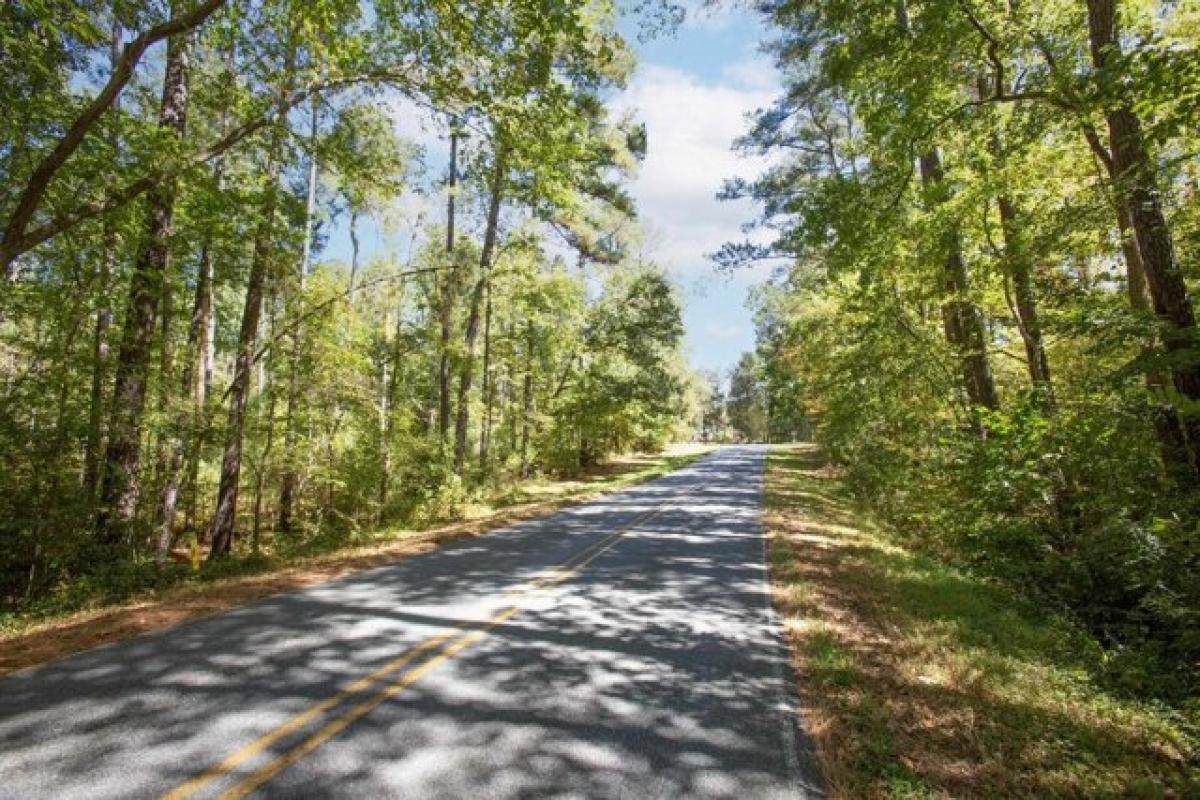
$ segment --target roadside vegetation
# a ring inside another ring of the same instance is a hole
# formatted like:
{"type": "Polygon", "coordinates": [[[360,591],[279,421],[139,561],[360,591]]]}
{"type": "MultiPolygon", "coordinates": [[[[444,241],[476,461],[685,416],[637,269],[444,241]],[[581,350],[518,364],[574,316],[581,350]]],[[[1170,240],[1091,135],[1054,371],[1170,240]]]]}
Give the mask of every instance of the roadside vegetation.
{"type": "Polygon", "coordinates": [[[1106,687],[1147,701],[1194,708],[1200,695],[1200,333],[1194,309],[1200,270],[1200,56],[1200,22],[1194,3],[1054,0],[1035,5],[964,0],[875,0],[809,3],[782,1],[756,4],[773,33],[769,47],[784,86],[775,103],[755,116],[741,143],[745,151],[774,159],[762,176],[727,184],[726,196],[757,201],[763,238],[724,247],[716,258],[729,269],[766,258],[780,266],[756,295],[758,347],[743,360],[737,395],[742,426],[776,442],[797,434],[818,443],[854,498],[897,533],[906,547],[997,585],[1073,621],[1098,647],[1106,687]]]}
{"type": "Polygon", "coordinates": [[[0,613],[0,674],[249,602],[256,599],[425,552],[457,539],[482,535],[513,522],[549,514],[557,509],[665,475],[702,457],[710,449],[700,446],[671,446],[664,453],[617,456],[569,478],[534,478],[518,481],[463,506],[446,518],[430,518],[411,526],[382,526],[346,535],[308,541],[299,547],[289,540],[266,541],[259,553],[211,562],[202,558],[203,554],[180,548],[166,568],[148,564],[128,570],[120,579],[108,572],[96,580],[72,580],[20,610],[0,613]]]}
{"type": "MultiPolygon", "coordinates": [[[[421,527],[504,495],[531,477],[580,475],[616,453],[653,450],[687,437],[694,378],[682,355],[681,299],[663,269],[641,256],[637,210],[625,186],[646,153],[646,132],[634,117],[609,112],[603,97],[625,84],[635,63],[614,4],[517,2],[351,3],[218,0],[116,0],[110,3],[7,4],[0,13],[0,267],[0,610],[9,620],[126,597],[175,581],[177,553],[197,551],[213,564],[200,575],[236,574],[265,561],[339,549],[394,527],[421,527]]],[[[640,1],[631,19],[643,34],[671,24],[672,9],[640,1]]]]}
{"type": "Polygon", "coordinates": [[[767,523],[775,599],[794,647],[805,723],[818,748],[819,763],[836,797],[1112,797],[1153,798],[1200,796],[1200,707],[1171,705],[1130,695],[1113,672],[1114,658],[1081,626],[1008,590],[905,546],[905,537],[874,521],[853,501],[840,474],[813,445],[774,448],[770,455],[767,474],[767,523]]]}

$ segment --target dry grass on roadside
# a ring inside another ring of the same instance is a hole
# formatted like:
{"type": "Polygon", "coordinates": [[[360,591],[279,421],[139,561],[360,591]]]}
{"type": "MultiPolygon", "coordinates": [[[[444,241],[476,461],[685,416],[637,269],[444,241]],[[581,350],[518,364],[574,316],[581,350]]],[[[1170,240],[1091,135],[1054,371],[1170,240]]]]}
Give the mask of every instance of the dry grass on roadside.
{"type": "Polygon", "coordinates": [[[1091,680],[1091,668],[1102,655],[1088,638],[1066,623],[1037,614],[1008,593],[894,545],[885,532],[855,513],[839,492],[838,482],[813,447],[773,450],[768,468],[767,515],[776,601],[793,644],[807,726],[816,742],[820,762],[835,797],[1126,797],[1145,798],[1200,797],[1197,742],[1179,713],[1110,695],[1091,680]]]}
{"type": "Polygon", "coordinates": [[[4,620],[8,631],[0,637],[0,675],[235,607],[276,594],[291,591],[426,552],[448,542],[482,535],[515,522],[544,516],[566,506],[594,499],[601,495],[655,478],[694,461],[712,448],[674,447],[659,455],[635,455],[616,458],[596,470],[578,478],[561,481],[545,479],[526,483],[494,504],[472,506],[466,520],[420,530],[387,528],[372,532],[370,544],[347,547],[285,563],[264,559],[258,572],[206,581],[203,577],[115,604],[106,604],[76,612],[4,620]]]}

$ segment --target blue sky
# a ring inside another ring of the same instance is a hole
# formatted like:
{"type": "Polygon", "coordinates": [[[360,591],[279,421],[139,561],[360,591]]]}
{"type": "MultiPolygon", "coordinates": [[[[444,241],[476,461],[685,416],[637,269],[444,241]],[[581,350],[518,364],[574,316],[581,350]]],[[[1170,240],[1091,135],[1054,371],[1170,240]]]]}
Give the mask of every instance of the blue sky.
{"type": "MultiPolygon", "coordinates": [[[[749,271],[728,278],[717,274],[706,257],[724,242],[744,238],[740,225],[754,218],[755,208],[747,203],[721,203],[714,197],[725,179],[736,175],[753,176],[763,163],[741,158],[730,150],[733,140],[746,129],[745,114],[772,102],[778,82],[768,60],[757,51],[765,35],[756,15],[742,9],[692,15],[674,34],[639,43],[629,22],[624,33],[639,52],[639,69],[627,89],[613,99],[619,111],[632,111],[648,126],[648,156],[631,188],[638,203],[641,223],[647,232],[644,255],[666,267],[680,288],[685,305],[688,355],[693,366],[726,375],[741,353],[754,347],[753,321],[745,302],[749,287],[767,277],[765,270],[749,271]]],[[[360,232],[364,260],[389,252],[404,258],[414,217],[422,208],[436,217],[444,200],[436,194],[425,201],[408,196],[387,210],[383,224],[367,221],[360,232]]],[[[435,179],[444,171],[447,158],[444,134],[418,107],[399,102],[392,109],[399,134],[425,146],[428,177],[435,179]]],[[[350,246],[344,218],[334,218],[329,226],[330,238],[322,258],[348,262],[350,246]]]]}
{"type": "Polygon", "coordinates": [[[684,293],[689,355],[695,367],[726,373],[741,353],[754,347],[752,314],[745,306],[748,287],[766,278],[764,269],[728,277],[719,276],[705,257],[723,242],[744,238],[740,225],[754,218],[755,208],[747,203],[720,203],[714,196],[724,180],[735,175],[752,176],[764,166],[760,161],[740,158],[730,150],[732,142],[746,127],[745,113],[769,104],[777,92],[777,79],[769,61],[758,50],[766,34],[757,16],[741,9],[693,16],[673,35],[638,44],[640,63],[638,73],[617,104],[635,110],[648,127],[649,153],[633,189],[643,224],[650,230],[650,255],[669,268],[684,293]]]}

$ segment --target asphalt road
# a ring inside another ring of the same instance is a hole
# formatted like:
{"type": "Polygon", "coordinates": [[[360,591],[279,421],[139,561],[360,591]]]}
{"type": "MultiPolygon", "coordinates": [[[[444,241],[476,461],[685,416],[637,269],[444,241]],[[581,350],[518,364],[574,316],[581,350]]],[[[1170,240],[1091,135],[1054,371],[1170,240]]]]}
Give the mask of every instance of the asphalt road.
{"type": "Polygon", "coordinates": [[[280,797],[528,798],[799,798],[820,796],[802,733],[794,722],[792,673],[768,601],[761,524],[763,448],[727,448],[660,480],[428,554],[72,657],[0,680],[0,798],[280,797]]]}

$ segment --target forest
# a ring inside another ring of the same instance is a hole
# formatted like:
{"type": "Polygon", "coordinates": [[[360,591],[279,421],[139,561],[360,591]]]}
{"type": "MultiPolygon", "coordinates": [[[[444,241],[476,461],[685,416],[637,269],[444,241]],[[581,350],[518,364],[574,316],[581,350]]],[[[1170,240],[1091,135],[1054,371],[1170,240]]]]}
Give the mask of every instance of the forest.
{"type": "Polygon", "coordinates": [[[672,6],[440,0],[318,0],[124,0],[95,4],[42,0],[6,4],[0,14],[0,262],[0,607],[20,611],[60,596],[111,587],[113,596],[169,581],[201,553],[216,571],[258,556],[337,544],[380,525],[451,517],[466,500],[535,474],[572,474],[616,452],[654,448],[677,436],[695,381],[681,354],[681,299],[662,269],[641,255],[636,209],[624,185],[646,152],[646,130],[630,117],[611,114],[603,98],[630,76],[634,55],[616,26],[623,10],[649,31],[673,24],[672,6]],[[392,243],[364,254],[367,237],[392,243]]]}
{"type": "Polygon", "coordinates": [[[1053,0],[1038,4],[973,0],[767,0],[755,4],[773,31],[768,48],[784,84],[776,104],[757,113],[738,145],[747,153],[772,155],[774,165],[758,178],[728,180],[723,196],[754,199],[761,213],[753,237],[726,245],[714,258],[727,270],[763,261],[775,265],[774,278],[755,294],[758,351],[743,357],[740,399],[759,438],[807,424],[858,499],[914,547],[1011,588],[1088,629],[1105,650],[1104,675],[1111,685],[1136,694],[1196,702],[1200,664],[1200,352],[1193,298],[1200,270],[1200,6],[1192,2],[1053,0]]]}
{"type": "Polygon", "coordinates": [[[273,555],[337,546],[381,526],[451,518],[466,503],[535,475],[575,475],[622,451],[657,449],[670,440],[815,441],[861,503],[918,549],[1018,592],[1080,624],[1105,648],[1106,679],[1122,690],[1172,700],[1200,695],[1200,352],[1194,305],[1200,250],[1200,4],[1170,0],[756,0],[782,89],[774,104],[755,112],[736,148],[771,164],[761,175],[727,180],[722,198],[754,201],[760,216],[712,257],[721,271],[770,263],[773,277],[753,293],[758,343],[723,380],[687,366],[680,290],[650,257],[629,185],[650,145],[645,127],[610,101],[635,68],[630,26],[650,37],[679,23],[680,7],[652,0],[558,3],[535,0],[118,0],[97,4],[43,0],[5,4],[0,19],[0,529],[0,608],[12,613],[100,590],[115,596],[173,581],[203,556],[212,575],[273,555]]]}
{"type": "Polygon", "coordinates": [[[32,666],[0,694],[0,768],[33,786],[176,785],[178,798],[217,778],[230,797],[251,792],[291,764],[296,787],[342,756],[299,760],[384,703],[419,735],[353,751],[367,774],[425,788],[431,762],[454,785],[518,794],[763,796],[808,776],[835,797],[1195,797],[1200,790],[1200,243],[1200,0],[68,0],[14,0],[0,9],[0,676],[32,666]]]}

